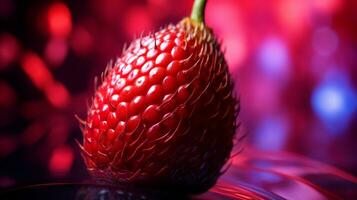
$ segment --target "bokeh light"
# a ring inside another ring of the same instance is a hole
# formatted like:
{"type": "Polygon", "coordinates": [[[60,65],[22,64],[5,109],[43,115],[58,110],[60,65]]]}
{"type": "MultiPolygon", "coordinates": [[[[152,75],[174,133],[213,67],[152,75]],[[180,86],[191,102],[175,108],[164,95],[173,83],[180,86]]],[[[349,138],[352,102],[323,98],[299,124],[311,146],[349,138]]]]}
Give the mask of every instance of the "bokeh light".
{"type": "Polygon", "coordinates": [[[357,105],[357,96],[355,90],[348,84],[347,75],[336,72],[331,72],[334,74],[329,74],[325,80],[324,80],[316,87],[312,96],[312,105],[315,112],[320,119],[325,122],[327,127],[332,130],[341,133],[344,129],[348,128],[348,123],[351,119],[352,114],[356,111],[357,105]]]}
{"type": "Polygon", "coordinates": [[[16,93],[12,87],[8,84],[6,82],[0,81],[0,108],[8,108],[14,106],[16,103],[16,93]]]}
{"type": "Polygon", "coordinates": [[[339,41],[338,42],[338,38],[335,32],[329,28],[327,27],[320,27],[322,28],[317,28],[314,32],[312,44],[314,49],[316,53],[322,56],[329,56],[337,50],[339,41]]]}
{"type": "Polygon", "coordinates": [[[34,84],[39,90],[43,91],[45,95],[51,104],[52,103],[56,107],[60,107],[62,108],[66,106],[69,100],[69,95],[67,89],[60,83],[56,82],[53,78],[53,76],[46,66],[42,59],[37,55],[31,52],[25,54],[21,62],[22,63],[22,67],[25,72],[29,77],[34,84]]]}
{"type": "Polygon", "coordinates": [[[9,34],[5,33],[6,34],[0,34],[0,70],[3,68],[7,67],[10,64],[15,61],[19,53],[20,49],[19,45],[15,37],[9,34]]]}
{"type": "Polygon", "coordinates": [[[285,118],[278,116],[271,116],[264,119],[258,124],[257,129],[255,133],[254,143],[255,143],[258,149],[266,151],[278,151],[284,149],[284,146],[287,140],[289,130],[289,125],[287,121],[287,118],[285,118]]]}
{"type": "Polygon", "coordinates": [[[47,14],[48,22],[48,27],[49,31],[53,36],[58,37],[67,37],[69,34],[71,30],[72,26],[71,18],[71,14],[68,8],[65,4],[64,4],[60,2],[56,3],[53,3],[48,9],[48,16],[47,14]]]}
{"type": "Polygon", "coordinates": [[[289,53],[287,48],[283,41],[278,38],[274,37],[270,38],[269,38],[262,42],[261,46],[258,50],[258,63],[261,69],[264,74],[271,77],[275,79],[279,79],[286,78],[289,74],[289,66],[290,62],[289,57],[289,53]]]}
{"type": "Polygon", "coordinates": [[[47,44],[45,50],[44,56],[49,64],[51,64],[51,66],[59,66],[63,63],[68,51],[68,44],[63,39],[59,38],[52,38],[47,44]]]}
{"type": "Polygon", "coordinates": [[[77,55],[81,56],[85,56],[89,54],[91,52],[93,43],[93,39],[92,36],[86,28],[78,25],[74,28],[71,40],[71,44],[73,49],[77,55]]]}
{"type": "MultiPolygon", "coordinates": [[[[257,149],[265,151],[288,151],[317,159],[357,175],[357,147],[354,143],[357,139],[357,36],[356,32],[357,16],[355,1],[330,0],[313,0],[307,1],[291,0],[258,1],[254,0],[208,0],[205,19],[208,26],[212,29],[221,45],[236,87],[234,92],[240,96],[241,110],[240,119],[242,130],[248,136],[243,146],[248,149],[257,149]]],[[[19,1],[3,0],[0,4],[0,160],[0,188],[27,183],[66,180],[82,180],[87,177],[75,139],[82,140],[81,133],[74,115],[85,117],[87,104],[93,93],[93,79],[103,71],[110,60],[121,55],[122,47],[136,37],[156,31],[170,23],[175,24],[185,16],[189,16],[193,0],[176,1],[162,0],[132,1],[101,0],[77,1],[19,1]],[[18,171],[17,165],[27,170],[18,171]]]]}
{"type": "Polygon", "coordinates": [[[74,157],[73,152],[73,151],[70,147],[66,146],[62,146],[64,147],[60,147],[56,148],[52,154],[49,164],[49,168],[52,175],[55,176],[63,176],[67,174],[72,166],[74,157]]]}
{"type": "Polygon", "coordinates": [[[211,3],[209,2],[207,6],[206,17],[207,24],[212,27],[214,31],[218,38],[222,38],[222,50],[224,50],[229,66],[233,70],[241,65],[247,55],[247,46],[245,38],[245,34],[240,20],[241,16],[239,12],[239,6],[233,1],[226,0],[221,2],[220,4],[211,3]],[[229,23],[222,23],[222,21],[225,21],[230,18],[229,23]]]}

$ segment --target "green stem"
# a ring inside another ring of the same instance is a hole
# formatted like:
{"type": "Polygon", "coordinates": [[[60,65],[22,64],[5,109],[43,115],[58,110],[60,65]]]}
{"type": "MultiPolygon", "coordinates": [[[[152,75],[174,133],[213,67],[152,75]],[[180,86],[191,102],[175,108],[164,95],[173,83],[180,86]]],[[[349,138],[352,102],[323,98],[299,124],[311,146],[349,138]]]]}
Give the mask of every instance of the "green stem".
{"type": "Polygon", "coordinates": [[[206,0],[194,0],[194,4],[192,9],[191,18],[191,19],[196,21],[199,22],[204,23],[204,13],[206,12],[204,12],[206,4],[206,0]]]}

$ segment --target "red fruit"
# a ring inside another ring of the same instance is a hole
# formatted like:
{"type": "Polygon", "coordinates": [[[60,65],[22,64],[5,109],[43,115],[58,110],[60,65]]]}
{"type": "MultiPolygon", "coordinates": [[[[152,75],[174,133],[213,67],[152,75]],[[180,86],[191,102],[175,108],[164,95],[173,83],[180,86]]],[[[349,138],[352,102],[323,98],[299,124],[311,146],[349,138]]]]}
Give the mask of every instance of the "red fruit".
{"type": "Polygon", "coordinates": [[[106,71],[102,84],[97,88],[92,105],[88,111],[88,115],[83,132],[84,137],[83,156],[89,171],[94,176],[112,182],[122,182],[162,187],[192,193],[203,192],[215,183],[221,172],[221,168],[229,158],[236,126],[237,102],[233,95],[233,86],[223,54],[211,30],[201,22],[193,17],[194,19],[185,18],[176,25],[170,25],[160,31],[132,42],[127,50],[106,71]]]}

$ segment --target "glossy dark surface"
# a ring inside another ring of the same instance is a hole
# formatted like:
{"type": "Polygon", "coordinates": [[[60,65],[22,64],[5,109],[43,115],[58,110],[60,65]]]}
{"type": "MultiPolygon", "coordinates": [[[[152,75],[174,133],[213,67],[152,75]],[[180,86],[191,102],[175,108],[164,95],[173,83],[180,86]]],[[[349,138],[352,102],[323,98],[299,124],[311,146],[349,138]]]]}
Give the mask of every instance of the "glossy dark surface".
{"type": "Polygon", "coordinates": [[[58,183],[30,186],[2,193],[1,199],[86,199],[114,199],[183,199],[210,200],[219,199],[223,200],[246,199],[312,199],[316,200],[333,199],[357,199],[357,178],[350,175],[333,167],[293,155],[284,153],[272,154],[265,154],[254,152],[248,152],[232,159],[232,164],[226,172],[219,180],[216,185],[207,192],[203,194],[195,196],[186,196],[162,191],[138,188],[130,188],[122,186],[99,185],[88,183],[58,183]]]}

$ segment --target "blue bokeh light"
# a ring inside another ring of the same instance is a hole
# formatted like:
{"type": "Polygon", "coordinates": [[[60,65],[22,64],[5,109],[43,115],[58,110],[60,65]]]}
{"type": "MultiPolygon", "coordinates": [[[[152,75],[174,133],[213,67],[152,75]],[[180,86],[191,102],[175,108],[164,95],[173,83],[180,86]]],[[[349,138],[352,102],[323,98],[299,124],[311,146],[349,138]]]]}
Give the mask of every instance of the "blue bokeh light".
{"type": "Polygon", "coordinates": [[[354,90],[349,83],[347,76],[344,74],[336,72],[332,73],[329,73],[326,79],[321,82],[315,89],[312,95],[311,101],[313,109],[317,116],[325,123],[327,128],[331,130],[332,132],[337,134],[344,130],[347,126],[350,119],[352,115],[356,110],[356,94],[354,90]]]}
{"type": "Polygon", "coordinates": [[[265,119],[259,124],[255,134],[254,142],[258,149],[262,150],[266,150],[277,151],[283,149],[287,138],[286,139],[288,132],[288,124],[286,118],[278,117],[269,117],[265,119]]]}
{"type": "Polygon", "coordinates": [[[258,51],[258,63],[263,73],[274,78],[282,78],[287,76],[289,72],[289,66],[290,60],[288,50],[285,43],[281,39],[273,37],[272,37],[263,42],[258,51]]]}

